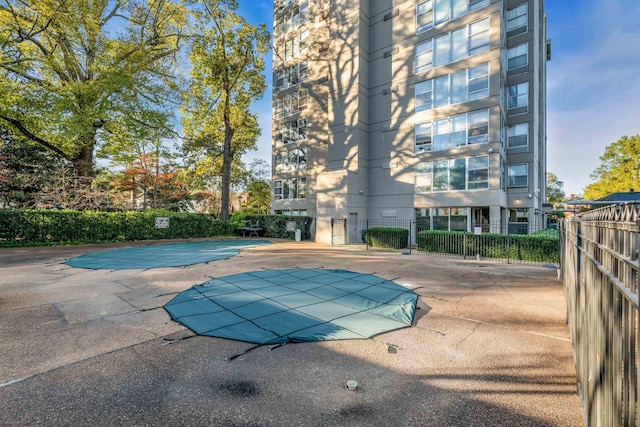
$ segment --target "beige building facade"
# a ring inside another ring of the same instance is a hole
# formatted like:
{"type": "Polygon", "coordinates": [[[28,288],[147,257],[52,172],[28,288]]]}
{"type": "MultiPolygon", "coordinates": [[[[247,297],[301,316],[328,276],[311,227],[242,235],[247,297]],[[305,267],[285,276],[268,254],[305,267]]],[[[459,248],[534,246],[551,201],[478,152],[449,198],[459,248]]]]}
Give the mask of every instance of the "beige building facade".
{"type": "Polygon", "coordinates": [[[546,63],[550,58],[550,44],[547,40],[543,0],[276,0],[274,11],[273,140],[273,212],[291,215],[306,215],[316,217],[316,241],[331,243],[331,219],[365,220],[412,219],[429,229],[470,230],[482,224],[484,231],[503,232],[509,221],[526,223],[531,231],[543,227],[542,205],[545,200],[546,152],[546,63]]]}

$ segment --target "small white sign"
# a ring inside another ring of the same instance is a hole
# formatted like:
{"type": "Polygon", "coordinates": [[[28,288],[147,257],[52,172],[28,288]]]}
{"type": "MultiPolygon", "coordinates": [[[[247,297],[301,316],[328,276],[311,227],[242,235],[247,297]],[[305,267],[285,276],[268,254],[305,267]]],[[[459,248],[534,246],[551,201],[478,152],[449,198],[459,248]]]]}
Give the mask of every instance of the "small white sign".
{"type": "Polygon", "coordinates": [[[477,235],[481,235],[482,233],[482,227],[474,227],[474,234],[477,235]]]}
{"type": "Polygon", "coordinates": [[[286,224],[286,228],[288,232],[294,232],[296,229],[296,223],[293,221],[288,221],[286,224]]]}
{"type": "Polygon", "coordinates": [[[170,218],[168,217],[156,217],[155,220],[155,228],[169,228],[170,226],[170,218]]]}

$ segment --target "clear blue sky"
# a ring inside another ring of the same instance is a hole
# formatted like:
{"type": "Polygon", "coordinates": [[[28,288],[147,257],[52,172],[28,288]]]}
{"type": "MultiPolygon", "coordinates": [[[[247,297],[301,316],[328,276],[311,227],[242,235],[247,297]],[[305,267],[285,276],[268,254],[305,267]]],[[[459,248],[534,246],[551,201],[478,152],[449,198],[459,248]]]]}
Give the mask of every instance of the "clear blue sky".
{"type": "MultiPolygon", "coordinates": [[[[545,5],[548,22],[547,36],[552,42],[552,60],[548,63],[547,90],[548,171],[553,172],[563,181],[566,195],[579,194],[591,182],[590,175],[599,165],[606,146],[625,136],[640,134],[640,23],[640,0],[546,0],[545,5]]],[[[271,92],[270,87],[263,99],[253,107],[259,115],[263,134],[258,143],[258,151],[249,153],[244,159],[249,162],[256,157],[271,162],[271,92]]],[[[239,0],[241,14],[252,23],[265,23],[270,30],[272,26],[273,1],[239,0]]],[[[271,56],[268,60],[267,81],[271,84],[271,56]]]]}

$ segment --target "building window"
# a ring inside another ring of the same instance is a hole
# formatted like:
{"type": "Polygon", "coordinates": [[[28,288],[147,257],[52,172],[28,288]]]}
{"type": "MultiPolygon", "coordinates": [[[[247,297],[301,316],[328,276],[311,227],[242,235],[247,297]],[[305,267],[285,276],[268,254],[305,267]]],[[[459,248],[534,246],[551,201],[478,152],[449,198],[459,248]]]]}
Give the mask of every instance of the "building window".
{"type": "Polygon", "coordinates": [[[488,156],[480,156],[478,157],[474,157],[469,159],[468,166],[468,189],[488,189],[488,156]]]}
{"type": "Polygon", "coordinates": [[[281,199],[282,197],[282,181],[278,180],[277,179],[274,183],[274,199],[281,199]]]}
{"type": "Polygon", "coordinates": [[[307,89],[300,89],[299,91],[286,95],[281,98],[277,98],[274,104],[274,115],[275,119],[280,119],[300,112],[306,110],[307,106],[307,100],[308,98],[307,89]]]}
{"type": "Polygon", "coordinates": [[[415,84],[415,112],[420,111],[432,109],[433,105],[433,80],[430,80],[415,84]]]}
{"type": "Polygon", "coordinates": [[[423,193],[432,191],[432,180],[433,176],[432,171],[432,162],[423,162],[425,163],[420,163],[415,166],[415,189],[416,193],[423,193]]]}
{"type": "Polygon", "coordinates": [[[417,5],[416,10],[416,33],[421,33],[431,28],[434,24],[437,25],[460,17],[489,4],[490,0],[427,0],[417,5]]]}
{"type": "Polygon", "coordinates": [[[298,198],[306,198],[306,193],[307,187],[306,183],[307,179],[303,177],[298,179],[298,198]]]}
{"type": "Polygon", "coordinates": [[[275,181],[274,186],[274,199],[291,199],[306,198],[306,178],[291,178],[275,181]]]}
{"type": "Polygon", "coordinates": [[[517,68],[526,66],[528,63],[528,42],[526,42],[521,44],[514,47],[508,49],[507,54],[508,61],[507,64],[508,69],[511,70],[517,68]]]}
{"type": "Polygon", "coordinates": [[[468,28],[468,56],[472,56],[489,50],[489,18],[470,24],[468,28]]]}
{"type": "Polygon", "coordinates": [[[306,139],[307,137],[307,118],[301,118],[293,121],[282,123],[281,128],[281,133],[276,136],[276,140],[281,140],[285,144],[286,144],[306,139]]]}
{"type": "Polygon", "coordinates": [[[280,153],[276,155],[274,160],[276,173],[303,170],[307,168],[307,157],[306,159],[307,148],[298,148],[280,153]]]}
{"type": "Polygon", "coordinates": [[[417,164],[414,169],[415,185],[415,191],[419,193],[487,189],[489,172],[488,163],[488,156],[477,156],[478,157],[452,159],[432,162],[425,162],[417,164]]]}
{"type": "Polygon", "coordinates": [[[275,35],[282,33],[285,34],[298,28],[308,22],[309,14],[309,4],[308,0],[301,0],[298,4],[277,18],[274,30],[275,35]]]}
{"type": "Polygon", "coordinates": [[[275,210],[275,214],[279,215],[292,216],[307,216],[307,210],[305,209],[294,209],[290,210],[275,210]]]}
{"type": "Polygon", "coordinates": [[[426,1],[421,3],[416,6],[416,32],[419,33],[424,31],[432,27],[433,23],[433,9],[431,0],[426,1]]]}
{"type": "Polygon", "coordinates": [[[449,75],[442,76],[416,84],[415,89],[415,112],[422,111],[485,97],[489,96],[489,68],[488,64],[481,64],[481,65],[471,68],[449,75]]]}
{"type": "Polygon", "coordinates": [[[276,49],[277,52],[284,50],[284,58],[283,58],[285,62],[300,56],[304,54],[308,51],[308,34],[309,34],[308,30],[295,35],[290,39],[284,42],[283,48],[276,49]]]}
{"type": "Polygon", "coordinates": [[[468,144],[472,144],[487,143],[488,141],[489,114],[488,110],[481,110],[468,113],[467,117],[468,129],[468,144]]]}
{"type": "Polygon", "coordinates": [[[528,164],[516,164],[514,165],[508,165],[508,187],[520,187],[528,185],[528,164]]]}
{"type": "Polygon", "coordinates": [[[433,39],[430,39],[416,45],[416,73],[423,72],[430,70],[433,66],[433,39]]]}
{"type": "Polygon", "coordinates": [[[489,111],[486,109],[436,120],[432,122],[419,123],[415,125],[415,152],[420,153],[430,151],[437,151],[470,144],[484,143],[488,142],[488,125],[489,111]]]}
{"type": "Polygon", "coordinates": [[[489,18],[482,20],[459,29],[425,41],[416,45],[416,72],[420,72],[427,71],[432,68],[460,60],[489,50],[489,18]]]}
{"type": "Polygon", "coordinates": [[[507,127],[508,143],[508,148],[527,147],[528,143],[529,123],[522,123],[507,127]]]}
{"type": "Polygon", "coordinates": [[[431,151],[432,145],[432,123],[430,122],[415,124],[415,153],[422,152],[431,151]]]}
{"type": "Polygon", "coordinates": [[[507,91],[508,96],[507,103],[508,109],[512,109],[524,107],[528,107],[528,91],[529,83],[525,82],[516,85],[508,86],[507,91]]]}
{"type": "Polygon", "coordinates": [[[523,33],[527,31],[528,19],[528,5],[526,2],[513,9],[507,11],[507,31],[509,36],[511,36],[523,33]]]}
{"type": "Polygon", "coordinates": [[[416,208],[416,221],[420,231],[425,230],[462,231],[466,231],[467,227],[469,208],[416,208]]]}
{"type": "Polygon", "coordinates": [[[294,86],[306,80],[308,76],[308,64],[306,60],[299,63],[285,68],[275,73],[274,84],[274,93],[294,86]]]}

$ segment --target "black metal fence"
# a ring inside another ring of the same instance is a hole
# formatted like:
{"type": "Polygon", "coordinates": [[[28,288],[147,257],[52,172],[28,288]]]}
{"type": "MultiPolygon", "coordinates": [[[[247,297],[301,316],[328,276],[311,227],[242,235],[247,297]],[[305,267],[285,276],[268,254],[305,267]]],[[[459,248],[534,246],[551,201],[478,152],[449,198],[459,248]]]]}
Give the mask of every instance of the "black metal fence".
{"type": "Polygon", "coordinates": [[[640,204],[627,204],[607,207],[585,213],[561,223],[561,272],[567,301],[567,319],[572,339],[579,390],[583,403],[585,426],[638,426],[638,330],[640,272],[638,258],[640,247],[640,204]]]}
{"type": "Polygon", "coordinates": [[[524,222],[485,222],[477,224],[473,223],[448,223],[449,230],[434,230],[433,223],[418,219],[376,219],[358,220],[341,218],[332,220],[332,245],[366,245],[368,250],[410,253],[420,253],[439,256],[467,259],[489,258],[504,262],[559,264],[559,234],[557,230],[534,225],[524,222]]]}

